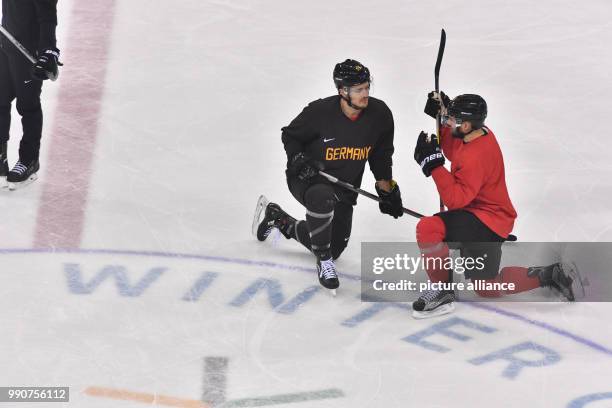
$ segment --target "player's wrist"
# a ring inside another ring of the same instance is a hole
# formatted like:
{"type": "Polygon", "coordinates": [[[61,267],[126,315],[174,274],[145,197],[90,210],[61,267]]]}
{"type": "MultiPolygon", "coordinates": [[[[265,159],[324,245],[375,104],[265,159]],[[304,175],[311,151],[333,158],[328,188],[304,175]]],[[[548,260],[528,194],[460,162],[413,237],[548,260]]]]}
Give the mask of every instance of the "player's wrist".
{"type": "Polygon", "coordinates": [[[377,180],[375,185],[378,192],[378,190],[380,190],[386,193],[390,193],[393,188],[393,185],[396,184],[393,180],[377,180]]]}

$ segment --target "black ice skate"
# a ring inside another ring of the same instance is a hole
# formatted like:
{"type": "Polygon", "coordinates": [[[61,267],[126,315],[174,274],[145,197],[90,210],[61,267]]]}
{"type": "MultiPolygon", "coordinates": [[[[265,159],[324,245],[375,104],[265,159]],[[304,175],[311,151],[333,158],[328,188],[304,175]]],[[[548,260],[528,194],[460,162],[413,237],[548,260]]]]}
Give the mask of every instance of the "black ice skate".
{"type": "Polygon", "coordinates": [[[1,143],[0,146],[0,188],[4,188],[8,187],[6,182],[6,178],[9,172],[7,156],[7,143],[1,143]]]}
{"type": "Polygon", "coordinates": [[[278,204],[269,202],[266,197],[261,195],[257,203],[252,228],[254,234],[259,241],[265,241],[266,239],[274,229],[278,229],[287,239],[291,239],[291,229],[294,228],[296,220],[285,212],[281,208],[278,204]]]}
{"type": "Polygon", "coordinates": [[[317,256],[317,270],[320,284],[324,287],[332,291],[332,295],[336,296],[336,290],[339,286],[339,281],[335,265],[330,253],[322,256],[317,256]]]}
{"type": "Polygon", "coordinates": [[[429,318],[453,312],[455,308],[454,304],[455,298],[454,291],[444,290],[426,290],[421,295],[413,304],[413,317],[417,319],[422,319],[429,318]]]}
{"type": "Polygon", "coordinates": [[[560,262],[551,265],[540,267],[532,267],[528,269],[528,276],[532,277],[536,276],[539,278],[541,287],[549,287],[559,292],[565,298],[570,301],[574,301],[578,298],[585,297],[584,282],[575,264],[571,263],[560,262]]]}
{"type": "Polygon", "coordinates": [[[27,165],[18,160],[17,162],[7,175],[7,181],[9,189],[12,190],[23,187],[29,184],[37,179],[37,172],[39,169],[39,161],[35,160],[31,162],[27,165]]]}

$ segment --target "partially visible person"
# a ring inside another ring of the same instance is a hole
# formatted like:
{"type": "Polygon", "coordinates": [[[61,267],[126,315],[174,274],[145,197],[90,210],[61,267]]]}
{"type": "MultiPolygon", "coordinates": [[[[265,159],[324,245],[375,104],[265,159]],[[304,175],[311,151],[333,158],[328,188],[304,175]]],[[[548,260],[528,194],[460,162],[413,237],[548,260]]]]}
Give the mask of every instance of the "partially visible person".
{"type": "Polygon", "coordinates": [[[11,189],[19,188],[36,179],[40,167],[39,160],[40,147],[43,124],[43,115],[40,98],[43,80],[57,78],[59,53],[56,42],[57,10],[57,0],[2,0],[2,26],[37,59],[33,65],[6,37],[0,34],[0,179],[5,180],[11,189]],[[11,108],[13,100],[16,100],[16,107],[21,118],[23,133],[19,147],[19,156],[10,172],[7,151],[11,118],[11,108]]]}

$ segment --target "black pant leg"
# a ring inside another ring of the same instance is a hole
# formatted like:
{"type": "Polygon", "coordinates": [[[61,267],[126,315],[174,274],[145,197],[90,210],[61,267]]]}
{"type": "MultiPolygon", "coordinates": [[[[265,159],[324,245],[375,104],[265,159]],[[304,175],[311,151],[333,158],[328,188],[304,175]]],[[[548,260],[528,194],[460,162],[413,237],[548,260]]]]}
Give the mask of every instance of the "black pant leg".
{"type": "MultiPolygon", "coordinates": [[[[339,202],[334,209],[334,216],[331,227],[332,232],[331,243],[331,252],[333,259],[338,259],[347,246],[350,238],[352,227],[353,206],[343,202],[339,202]]],[[[301,220],[296,222],[294,238],[312,252],[310,234],[306,221],[301,220]]]]}
{"type": "MultiPolygon", "coordinates": [[[[297,220],[293,229],[292,237],[304,246],[310,251],[312,251],[309,230],[305,220],[297,220]]],[[[287,177],[287,184],[290,191],[297,201],[304,205],[304,193],[311,184],[300,180],[296,177],[287,177]]]]}
{"type": "Polygon", "coordinates": [[[348,244],[350,238],[352,227],[353,206],[344,202],[340,202],[336,204],[333,223],[332,224],[332,234],[331,247],[332,257],[337,260],[348,244]]]}
{"type": "Polygon", "coordinates": [[[289,189],[291,193],[297,201],[301,204],[306,207],[305,196],[306,191],[312,186],[318,184],[324,184],[329,186],[334,189],[334,197],[336,201],[340,201],[340,195],[338,194],[336,186],[331,183],[326,179],[320,176],[317,176],[310,181],[305,181],[301,180],[296,177],[287,177],[287,184],[289,189]]]}
{"type": "Polygon", "coordinates": [[[452,210],[435,214],[443,219],[446,229],[445,241],[450,243],[455,242],[461,243],[468,242],[502,242],[505,240],[496,234],[491,230],[474,215],[470,212],[465,210],[452,210]]]}
{"type": "Polygon", "coordinates": [[[4,52],[0,50],[0,144],[8,141],[10,136],[9,134],[10,130],[11,116],[11,104],[15,97],[15,93],[8,58],[4,52]]]}
{"type": "Polygon", "coordinates": [[[462,257],[479,258],[483,259],[484,267],[480,270],[476,269],[469,271],[466,270],[465,275],[466,279],[489,279],[493,278],[498,274],[502,253],[502,244],[505,240],[493,232],[473,214],[464,210],[454,210],[436,214],[441,217],[446,227],[446,233],[445,240],[451,248],[460,248],[462,257]]]}
{"type": "MultiPolygon", "coordinates": [[[[318,211],[328,210],[328,205],[333,205],[333,216],[328,233],[330,233],[329,242],[329,248],[334,259],[338,258],[346,247],[351,234],[352,224],[353,206],[345,201],[339,201],[339,195],[335,189],[335,186],[325,180],[318,179],[313,183],[304,182],[296,178],[288,178],[287,183],[292,194],[300,203],[306,207],[307,211],[313,210],[318,211]],[[321,195],[321,191],[314,194],[310,194],[315,190],[310,190],[309,195],[314,195],[315,201],[319,201],[319,207],[313,207],[312,203],[306,201],[313,201],[313,197],[307,197],[307,191],[314,186],[318,186],[320,190],[321,184],[335,191],[332,195],[330,189],[322,189],[326,192],[321,195]],[[329,201],[326,203],[320,203],[325,200],[329,201]]],[[[307,222],[310,215],[306,214],[307,221],[297,221],[294,229],[295,233],[294,238],[308,249],[312,251],[312,237],[316,241],[322,237],[319,236],[311,237],[311,223],[316,225],[322,224],[319,219],[314,222],[307,222]]],[[[322,244],[326,247],[326,241],[322,244]]]]}
{"type": "Polygon", "coordinates": [[[304,193],[304,203],[306,207],[306,221],[310,234],[311,247],[313,252],[318,255],[325,256],[330,256],[332,233],[332,226],[337,200],[334,194],[334,190],[328,183],[318,183],[310,186],[304,193]]]}
{"type": "Polygon", "coordinates": [[[40,142],[42,133],[43,117],[40,98],[42,86],[42,81],[31,78],[31,62],[21,55],[11,55],[8,56],[8,60],[15,91],[17,112],[21,115],[22,121],[23,135],[20,144],[19,153],[19,157],[22,162],[27,164],[39,158],[40,142]]]}

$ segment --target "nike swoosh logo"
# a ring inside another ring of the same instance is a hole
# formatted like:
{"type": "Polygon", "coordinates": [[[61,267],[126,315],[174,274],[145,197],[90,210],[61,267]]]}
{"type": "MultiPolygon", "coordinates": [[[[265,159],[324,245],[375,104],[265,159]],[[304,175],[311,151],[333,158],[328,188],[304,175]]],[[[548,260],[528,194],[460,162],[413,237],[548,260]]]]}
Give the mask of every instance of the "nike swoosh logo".
{"type": "Polygon", "coordinates": [[[335,140],[335,138],[332,138],[328,139],[324,138],[323,140],[325,144],[326,143],[330,141],[335,140]]]}
{"type": "Polygon", "coordinates": [[[31,80],[26,80],[25,82],[24,80],[24,84],[27,84],[33,81],[31,80]]]}

